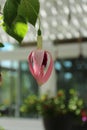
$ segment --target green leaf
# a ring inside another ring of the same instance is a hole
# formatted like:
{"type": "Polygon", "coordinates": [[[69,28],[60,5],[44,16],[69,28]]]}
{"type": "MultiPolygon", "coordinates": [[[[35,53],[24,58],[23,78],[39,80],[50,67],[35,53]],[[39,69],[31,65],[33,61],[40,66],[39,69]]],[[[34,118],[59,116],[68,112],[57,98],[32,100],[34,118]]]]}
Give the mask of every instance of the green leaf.
{"type": "Polygon", "coordinates": [[[4,7],[3,11],[4,19],[5,24],[10,27],[16,18],[17,14],[17,11],[20,0],[7,0],[4,7]]]}
{"type": "Polygon", "coordinates": [[[18,15],[19,15],[23,17],[25,17],[25,18],[28,22],[34,26],[35,26],[38,16],[39,12],[40,4],[39,5],[39,0],[21,0],[18,10],[18,15]]]}
{"type": "Polygon", "coordinates": [[[11,36],[15,38],[15,39],[19,41],[20,44],[28,30],[28,25],[24,23],[19,22],[15,22],[17,23],[13,24],[11,28],[5,24],[3,26],[4,30],[11,36]]]}
{"type": "Polygon", "coordinates": [[[3,43],[0,42],[0,47],[4,47],[3,43]]]}
{"type": "Polygon", "coordinates": [[[3,15],[0,15],[0,26],[4,25],[3,24],[3,15]]]}
{"type": "Polygon", "coordinates": [[[0,20],[3,20],[3,15],[0,15],[0,20]]]}
{"type": "Polygon", "coordinates": [[[39,10],[39,0],[7,0],[5,4],[3,12],[4,16],[4,22],[3,26],[5,31],[11,36],[20,42],[22,41],[28,30],[28,26],[27,24],[28,22],[34,26],[35,26],[38,16],[39,10]]]}
{"type": "Polygon", "coordinates": [[[4,22],[3,27],[4,29],[7,33],[18,41],[21,42],[26,34],[27,30],[28,30],[28,26],[26,20],[25,22],[24,18],[22,18],[18,16],[17,17],[17,12],[20,1],[21,0],[7,0],[5,4],[3,12],[4,14],[4,22]],[[19,30],[19,26],[22,28],[19,30]],[[20,26],[19,24],[20,24],[22,25],[20,26]]]}

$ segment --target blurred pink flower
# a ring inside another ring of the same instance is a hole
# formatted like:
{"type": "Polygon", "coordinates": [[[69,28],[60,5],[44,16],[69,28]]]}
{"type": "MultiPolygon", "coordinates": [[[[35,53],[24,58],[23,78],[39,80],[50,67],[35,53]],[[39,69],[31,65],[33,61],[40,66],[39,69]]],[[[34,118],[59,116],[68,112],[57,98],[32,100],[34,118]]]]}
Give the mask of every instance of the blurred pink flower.
{"type": "Polygon", "coordinates": [[[83,116],[82,119],[83,122],[86,122],[87,121],[87,117],[85,116],[83,116]]]}
{"type": "Polygon", "coordinates": [[[86,122],[87,120],[87,110],[82,110],[81,113],[83,123],[84,122],[86,122]]]}
{"type": "Polygon", "coordinates": [[[32,74],[36,80],[39,85],[41,85],[46,82],[49,78],[51,74],[53,66],[53,62],[52,57],[50,53],[50,52],[42,50],[43,49],[39,49],[32,51],[29,56],[28,59],[29,64],[29,68],[32,74]],[[50,60],[49,65],[47,65],[49,60],[50,60]]]}

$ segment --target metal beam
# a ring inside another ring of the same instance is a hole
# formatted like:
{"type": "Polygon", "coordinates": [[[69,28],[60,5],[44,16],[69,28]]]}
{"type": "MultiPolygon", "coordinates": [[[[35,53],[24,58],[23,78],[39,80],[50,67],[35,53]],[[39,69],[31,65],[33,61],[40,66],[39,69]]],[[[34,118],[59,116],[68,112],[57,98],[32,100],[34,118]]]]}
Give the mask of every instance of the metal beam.
{"type": "Polygon", "coordinates": [[[54,40],[53,44],[55,45],[64,44],[64,45],[67,44],[75,44],[80,42],[84,43],[82,42],[87,42],[87,37],[80,37],[76,38],[66,39],[60,40],[58,39],[54,40]]]}

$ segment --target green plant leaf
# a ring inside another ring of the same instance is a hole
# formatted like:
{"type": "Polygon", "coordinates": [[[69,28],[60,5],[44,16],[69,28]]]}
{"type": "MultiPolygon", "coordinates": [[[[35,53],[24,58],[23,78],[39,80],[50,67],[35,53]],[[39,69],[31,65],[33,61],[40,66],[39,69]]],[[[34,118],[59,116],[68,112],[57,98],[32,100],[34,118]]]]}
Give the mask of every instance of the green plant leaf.
{"type": "Polygon", "coordinates": [[[4,47],[3,43],[0,42],[0,47],[4,47]]]}
{"type": "Polygon", "coordinates": [[[28,22],[34,26],[35,26],[38,16],[40,6],[39,4],[39,0],[7,0],[4,7],[3,11],[4,17],[4,22],[3,26],[5,31],[11,36],[20,42],[22,41],[28,30],[28,26],[27,24],[28,22]]]}
{"type": "Polygon", "coordinates": [[[28,30],[28,26],[26,20],[24,18],[17,15],[18,6],[19,6],[21,0],[7,0],[5,4],[3,12],[4,14],[4,22],[3,27],[4,29],[7,33],[18,41],[21,42],[26,34],[28,30]]]}
{"type": "Polygon", "coordinates": [[[17,15],[17,11],[19,4],[21,0],[7,0],[4,7],[3,11],[4,19],[5,24],[10,27],[15,20],[17,15]]]}
{"type": "Polygon", "coordinates": [[[18,15],[26,18],[27,21],[34,26],[35,26],[38,16],[39,12],[40,4],[39,5],[39,0],[21,0],[18,10],[18,15]]]}
{"type": "Polygon", "coordinates": [[[0,20],[3,20],[3,15],[0,15],[0,20]]]}
{"type": "Polygon", "coordinates": [[[28,30],[28,25],[27,24],[22,22],[23,23],[19,22],[14,23],[16,24],[12,24],[12,27],[10,27],[5,24],[3,26],[4,30],[11,36],[15,38],[15,39],[19,41],[20,44],[28,30]]]}

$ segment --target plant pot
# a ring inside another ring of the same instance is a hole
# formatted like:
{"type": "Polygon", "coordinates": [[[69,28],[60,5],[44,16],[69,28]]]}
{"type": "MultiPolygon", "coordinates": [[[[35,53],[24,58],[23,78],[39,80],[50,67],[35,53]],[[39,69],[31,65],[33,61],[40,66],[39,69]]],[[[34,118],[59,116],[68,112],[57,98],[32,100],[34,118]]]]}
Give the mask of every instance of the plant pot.
{"type": "Polygon", "coordinates": [[[87,127],[85,126],[81,126],[78,122],[79,119],[74,115],[70,113],[63,115],[62,114],[54,117],[44,117],[43,120],[45,130],[87,130],[87,127]]]}
{"type": "Polygon", "coordinates": [[[59,116],[51,117],[44,117],[43,120],[44,125],[45,129],[46,130],[66,130],[66,120],[64,115],[57,115],[59,116]]]}
{"type": "Polygon", "coordinates": [[[81,125],[79,130],[87,130],[87,122],[86,122],[82,125],[81,125]]]}

